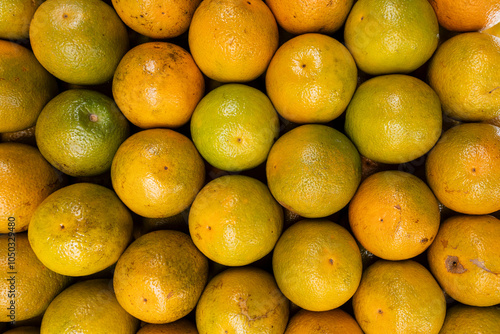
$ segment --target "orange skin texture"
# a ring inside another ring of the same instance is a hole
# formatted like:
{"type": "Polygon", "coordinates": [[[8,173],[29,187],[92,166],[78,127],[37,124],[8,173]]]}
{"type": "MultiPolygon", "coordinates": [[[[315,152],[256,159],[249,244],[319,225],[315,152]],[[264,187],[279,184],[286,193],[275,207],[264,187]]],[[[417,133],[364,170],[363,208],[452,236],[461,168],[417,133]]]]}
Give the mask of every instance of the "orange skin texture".
{"type": "Polygon", "coordinates": [[[458,304],[448,309],[446,318],[442,328],[440,334],[462,334],[473,333],[478,330],[482,333],[496,333],[500,327],[500,309],[498,306],[486,307],[477,307],[459,304],[458,304]]]}
{"type": "Polygon", "coordinates": [[[435,11],[440,24],[445,28],[451,31],[465,32],[468,31],[477,31],[491,26],[497,23],[500,19],[500,3],[496,0],[429,0],[430,5],[431,4],[435,11]]]}
{"type": "Polygon", "coordinates": [[[166,324],[146,324],[140,328],[137,334],[198,334],[198,332],[195,324],[185,318],[166,324]]]}
{"type": "Polygon", "coordinates": [[[0,38],[7,40],[25,39],[29,38],[29,25],[34,13],[40,4],[44,2],[44,0],[9,0],[0,2],[0,38]]]}
{"type": "Polygon", "coordinates": [[[363,332],[353,317],[341,309],[337,309],[321,312],[314,312],[301,309],[291,318],[284,334],[321,334],[325,333],[348,334],[362,334],[363,332]]]}

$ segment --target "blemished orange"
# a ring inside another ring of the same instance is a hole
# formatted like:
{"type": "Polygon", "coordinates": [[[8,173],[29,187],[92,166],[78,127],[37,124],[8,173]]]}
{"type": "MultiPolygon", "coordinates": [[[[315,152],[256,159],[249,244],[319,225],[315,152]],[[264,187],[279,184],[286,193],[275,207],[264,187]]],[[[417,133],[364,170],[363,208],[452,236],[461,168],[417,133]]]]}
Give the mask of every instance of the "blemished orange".
{"type": "Polygon", "coordinates": [[[216,333],[279,334],[283,333],[287,324],[289,316],[289,302],[279,290],[273,277],[269,272],[254,267],[246,266],[226,269],[211,279],[203,292],[197,305],[195,314],[197,327],[200,334],[216,333]]]}
{"type": "Polygon", "coordinates": [[[225,171],[236,172],[254,168],[261,164],[265,161],[272,146],[279,135],[280,127],[279,117],[269,98],[261,90],[242,84],[224,84],[205,95],[195,109],[190,122],[191,137],[197,149],[205,160],[211,165],[225,171]]]}
{"type": "Polygon", "coordinates": [[[40,204],[33,215],[28,231],[28,237],[33,250],[42,263],[55,272],[70,276],[87,276],[98,272],[107,268],[116,262],[131,240],[133,224],[132,216],[113,191],[100,185],[89,183],[76,183],[55,191],[40,204]]]}
{"type": "Polygon", "coordinates": [[[439,203],[426,183],[418,177],[406,172],[392,170],[378,172],[366,178],[361,184],[349,205],[349,221],[352,232],[358,241],[370,252],[376,256],[388,260],[403,260],[412,258],[424,252],[432,243],[438,231],[440,223],[440,214],[439,203]]]}
{"type": "Polygon", "coordinates": [[[440,99],[430,86],[423,81],[413,76],[400,74],[392,74],[374,77],[362,83],[357,89],[346,110],[344,127],[345,132],[356,146],[362,156],[377,162],[391,164],[405,163],[421,157],[431,149],[440,137],[442,130],[442,115],[440,99]]]}
{"type": "Polygon", "coordinates": [[[32,216],[38,205],[48,196],[53,192],[62,186],[65,179],[62,174],[47,162],[37,148],[25,144],[17,143],[0,143],[0,233],[19,232],[27,230],[32,216]]]}
{"type": "Polygon", "coordinates": [[[284,218],[282,208],[273,197],[264,183],[252,177],[241,175],[225,175],[211,181],[199,192],[191,206],[189,213],[189,231],[195,245],[210,259],[218,263],[228,266],[242,266],[247,265],[260,259],[272,251],[282,231],[284,218]]]}
{"type": "Polygon", "coordinates": [[[195,10],[202,0],[112,0],[112,4],[117,13],[126,25],[142,35],[157,39],[164,39],[176,37],[187,31],[195,10]]]}
{"type": "Polygon", "coordinates": [[[472,31],[477,31],[490,26],[500,21],[500,3],[496,0],[429,0],[436,13],[439,23],[448,30],[461,32],[472,31]]]}
{"type": "Polygon", "coordinates": [[[198,192],[204,184],[205,176],[205,168],[203,160],[190,139],[178,132],[168,129],[148,129],[136,133],[126,139],[119,148],[114,157],[111,168],[111,178],[113,187],[116,193],[129,209],[143,217],[154,218],[161,218],[176,215],[189,207],[198,192]]]}
{"type": "Polygon", "coordinates": [[[38,7],[44,0],[9,0],[0,2],[0,38],[7,40],[12,40],[27,39],[29,36],[29,25],[34,13],[38,7]]]}
{"type": "Polygon", "coordinates": [[[500,220],[492,216],[486,215],[473,216],[467,215],[457,215],[446,219],[442,224],[434,242],[427,252],[430,269],[447,294],[456,300],[464,304],[483,307],[500,304],[500,247],[498,241],[500,237],[500,220]]]}
{"type": "Polygon", "coordinates": [[[426,157],[425,169],[427,182],[437,198],[444,206],[459,213],[480,215],[487,214],[500,210],[500,128],[491,124],[481,123],[463,123],[446,130],[435,146],[426,157]]]}
{"type": "Polygon", "coordinates": [[[198,334],[198,332],[195,324],[186,318],[181,319],[170,323],[164,324],[146,324],[142,327],[140,329],[136,334],[198,334]]]}
{"type": "Polygon", "coordinates": [[[360,283],[362,272],[362,262],[361,255],[355,239],[347,230],[339,225],[325,219],[309,220],[305,219],[295,223],[283,232],[274,249],[272,260],[273,273],[279,288],[290,301],[302,308],[311,311],[327,311],[339,307],[348,301],[354,294],[360,283]]]}
{"type": "Polygon", "coordinates": [[[428,81],[430,85],[436,92],[441,100],[444,113],[451,118],[462,121],[486,121],[500,116],[500,74],[497,68],[500,61],[500,38],[487,33],[472,32],[468,33],[462,33],[450,38],[440,45],[429,63],[428,74],[428,81]]]}
{"type": "Polygon", "coordinates": [[[50,303],[70,282],[70,277],[64,276],[56,273],[49,269],[40,262],[31,248],[26,232],[21,233],[0,234],[0,265],[5,269],[0,272],[0,289],[1,293],[0,304],[1,309],[0,314],[0,322],[14,322],[30,319],[42,315],[50,303]]]}
{"type": "Polygon", "coordinates": [[[345,46],[330,36],[314,33],[300,35],[289,40],[279,47],[272,59],[266,72],[265,81],[266,91],[277,111],[284,118],[295,123],[326,123],[340,116],[346,108],[357,86],[357,69],[353,58],[345,46]]]}
{"type": "Polygon", "coordinates": [[[319,218],[329,216],[346,206],[354,194],[361,180],[361,161],[359,153],[352,142],[341,132],[331,127],[320,124],[306,124],[293,129],[281,136],[272,147],[266,163],[266,174],[269,189],[278,202],[287,209],[306,218],[319,218]]]}
{"type": "Polygon", "coordinates": [[[120,334],[135,334],[139,325],[139,321],[124,310],[117,301],[113,288],[112,281],[108,279],[88,279],[74,284],[64,290],[51,302],[44,315],[41,323],[40,334],[67,333],[97,333],[120,334]]]}
{"type": "Polygon", "coordinates": [[[315,312],[302,309],[290,318],[288,325],[284,334],[321,334],[325,333],[346,334],[361,334],[363,333],[361,329],[354,318],[346,312],[338,308],[332,310],[320,312],[315,312]]]}
{"type": "Polygon", "coordinates": [[[354,295],[352,301],[355,318],[365,334],[380,333],[410,333],[435,334],[439,333],[445,318],[446,310],[446,303],[444,294],[441,288],[432,275],[424,266],[412,260],[394,261],[378,260],[364,271],[359,288],[354,295]]]}
{"type": "Polygon", "coordinates": [[[202,72],[211,79],[222,82],[245,82],[253,80],[263,74],[278,46],[279,38],[278,27],[272,12],[262,0],[205,0],[199,5],[194,14],[189,28],[188,39],[191,54],[202,72]]]}
{"type": "Polygon", "coordinates": [[[314,0],[305,2],[300,0],[267,0],[266,3],[273,13],[279,25],[284,29],[290,33],[297,35],[308,33],[313,33],[332,34],[341,28],[344,23],[351,8],[354,2],[353,0],[342,1],[320,0],[314,0]]]}
{"type": "Polygon", "coordinates": [[[151,232],[142,236],[134,241],[121,256],[116,265],[113,278],[113,286],[119,303],[128,312],[135,317],[147,323],[159,324],[173,322],[184,317],[194,309],[208,279],[208,260],[196,247],[189,236],[182,232],[169,230],[151,232]]]}
{"type": "Polygon", "coordinates": [[[112,7],[102,0],[47,0],[40,5],[36,11],[30,24],[29,36],[33,52],[40,63],[52,74],[57,78],[70,84],[85,85],[93,85],[102,84],[111,79],[120,60],[129,47],[128,33],[126,27],[112,7]]]}
{"type": "Polygon", "coordinates": [[[493,334],[497,333],[500,326],[500,306],[482,307],[477,307],[459,304],[457,304],[449,308],[443,325],[439,334],[467,334],[471,333],[482,334],[493,334]]]}
{"type": "Polygon", "coordinates": [[[35,125],[38,116],[42,109],[49,100],[57,94],[58,89],[56,80],[38,61],[32,52],[26,48],[13,42],[0,40],[0,76],[3,80],[0,80],[0,117],[2,121],[0,124],[0,133],[24,130],[35,125]]]}
{"type": "Polygon", "coordinates": [[[147,42],[133,48],[125,54],[118,65],[113,77],[112,88],[113,96],[118,106],[128,120],[137,126],[143,128],[163,127],[170,128],[177,128],[188,122],[197,104],[204,94],[205,85],[203,76],[190,54],[183,48],[174,44],[166,42],[147,42]]]}
{"type": "Polygon", "coordinates": [[[438,44],[439,36],[439,25],[434,10],[427,0],[404,0],[400,1],[386,0],[359,0],[353,6],[346,20],[344,31],[345,44],[353,56],[359,69],[371,75],[377,75],[395,73],[410,73],[424,64],[433,54],[438,44]]]}

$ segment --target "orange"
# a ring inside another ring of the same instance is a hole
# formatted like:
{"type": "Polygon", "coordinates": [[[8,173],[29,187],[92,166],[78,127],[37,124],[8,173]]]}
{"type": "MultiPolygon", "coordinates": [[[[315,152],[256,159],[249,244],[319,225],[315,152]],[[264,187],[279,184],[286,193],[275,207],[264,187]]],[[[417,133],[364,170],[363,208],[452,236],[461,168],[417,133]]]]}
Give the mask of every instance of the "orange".
{"type": "Polygon", "coordinates": [[[500,20],[499,22],[491,26],[481,30],[480,32],[490,34],[500,38],[500,20]]]}
{"type": "Polygon", "coordinates": [[[190,234],[196,246],[210,259],[221,264],[229,266],[244,266],[262,258],[272,250],[282,231],[284,218],[282,208],[274,199],[265,184],[253,178],[242,175],[225,175],[210,181],[197,195],[191,207],[189,214],[189,226],[190,234]]]}
{"type": "Polygon", "coordinates": [[[363,333],[361,329],[354,318],[343,310],[337,308],[332,310],[320,312],[314,312],[301,309],[290,319],[285,334],[321,334],[325,333],[348,334],[361,334],[363,333]]]}
{"type": "Polygon", "coordinates": [[[364,271],[360,285],[352,300],[355,318],[365,334],[378,333],[439,333],[445,317],[446,309],[445,297],[440,287],[429,271],[422,265],[412,260],[394,261],[378,260],[364,271]]]}
{"type": "Polygon", "coordinates": [[[120,59],[128,49],[129,43],[127,29],[111,6],[100,0],[47,0],[38,7],[31,22],[29,34],[32,49],[36,57],[43,66],[57,78],[70,84],[87,85],[101,84],[111,79],[120,59]]]}
{"type": "Polygon", "coordinates": [[[361,184],[349,205],[349,222],[353,233],[356,238],[368,251],[381,258],[388,260],[402,260],[412,258],[424,252],[430,245],[438,232],[440,221],[440,211],[438,202],[429,187],[420,179],[412,174],[400,171],[381,171],[366,178],[361,184]]]}
{"type": "Polygon", "coordinates": [[[37,149],[29,145],[18,143],[0,143],[0,233],[19,232],[27,230],[32,216],[36,208],[46,197],[63,185],[64,179],[62,175],[46,161],[37,149]]]}
{"type": "Polygon", "coordinates": [[[394,74],[374,77],[361,84],[356,91],[346,111],[345,120],[345,132],[356,146],[361,155],[377,162],[392,164],[396,164],[408,162],[420,157],[429,151],[439,139],[442,128],[442,115],[440,101],[438,96],[431,87],[421,80],[408,75],[394,74]]]}
{"type": "Polygon", "coordinates": [[[140,34],[157,39],[163,39],[176,37],[187,31],[195,10],[202,0],[142,0],[138,1],[134,0],[112,0],[112,4],[118,14],[125,24],[140,34]]]}
{"type": "Polygon", "coordinates": [[[194,59],[203,73],[210,78],[222,82],[244,82],[253,80],[263,74],[267,67],[271,58],[278,47],[278,27],[271,11],[262,0],[204,0],[196,9],[189,28],[188,39],[190,50],[194,59]]]}
{"type": "Polygon", "coordinates": [[[29,25],[34,13],[38,7],[44,0],[9,0],[0,2],[0,38],[9,40],[26,39],[29,37],[29,25]]]}
{"type": "Polygon", "coordinates": [[[118,303],[110,280],[106,279],[90,279],[83,281],[77,282],[60,293],[50,304],[42,319],[40,334],[65,333],[92,333],[123,334],[135,334],[139,324],[138,320],[133,317],[124,310],[118,303]]]}
{"type": "Polygon", "coordinates": [[[171,231],[155,231],[144,235],[134,241],[121,256],[115,268],[113,280],[113,285],[118,301],[122,307],[135,317],[145,322],[157,324],[172,322],[181,319],[193,310],[206,284],[208,275],[208,259],[197,249],[188,235],[182,232],[169,230],[171,231]]]}
{"type": "Polygon", "coordinates": [[[273,334],[282,334],[288,321],[289,313],[289,302],[279,290],[272,275],[266,271],[252,267],[238,267],[224,270],[209,281],[196,307],[196,324],[200,334],[217,333],[235,333],[258,334],[264,333],[273,334]]]}
{"type": "Polygon", "coordinates": [[[444,113],[451,118],[463,121],[482,121],[500,117],[500,74],[498,70],[498,64],[500,60],[500,38],[486,33],[472,32],[474,33],[463,33],[450,38],[440,45],[429,64],[428,73],[428,81],[440,98],[444,113]]]}
{"type": "Polygon", "coordinates": [[[278,115],[271,102],[265,94],[255,88],[241,84],[225,84],[209,92],[196,107],[190,123],[192,141],[205,160],[213,166],[226,171],[241,171],[256,167],[265,161],[271,148],[279,134],[280,127],[278,115]]]}
{"type": "Polygon", "coordinates": [[[192,202],[198,192],[204,184],[205,174],[204,162],[190,139],[175,131],[168,129],[150,129],[136,133],[125,140],[119,148],[114,157],[111,168],[111,179],[114,190],[127,207],[143,217],[158,218],[173,216],[185,210],[192,202]]]}
{"type": "Polygon", "coordinates": [[[0,117],[2,121],[0,125],[0,133],[24,130],[34,125],[40,112],[45,105],[57,92],[57,84],[55,78],[42,67],[31,51],[22,46],[12,42],[0,40],[0,76],[3,80],[0,80],[0,117]]]}
{"type": "Polygon", "coordinates": [[[500,247],[498,241],[500,237],[500,220],[491,216],[475,216],[460,215],[450,217],[443,222],[436,238],[428,251],[429,268],[445,291],[454,299],[464,304],[475,306],[491,306],[500,303],[500,247]]]}
{"type": "Polygon", "coordinates": [[[438,44],[439,36],[439,26],[434,10],[427,0],[403,0],[399,1],[387,0],[360,0],[355,3],[346,20],[344,31],[345,44],[354,57],[359,69],[369,74],[376,75],[395,73],[409,73],[423,65],[433,54],[438,44]]]}
{"type": "Polygon", "coordinates": [[[464,123],[451,128],[444,133],[427,157],[425,167],[427,182],[437,198],[443,205],[452,210],[466,214],[488,214],[500,210],[500,127],[483,123],[464,123]]]}
{"type": "Polygon", "coordinates": [[[100,185],[88,183],[76,183],[58,190],[45,199],[37,208],[31,220],[28,237],[33,250],[42,263],[55,272],[70,276],[86,276],[105,269],[115,263],[127,246],[131,238],[133,225],[132,218],[126,207],[120,201],[114,192],[100,185]]]}
{"type": "Polygon", "coordinates": [[[120,62],[114,74],[112,86],[113,96],[119,108],[132,123],[142,128],[164,127],[173,128],[179,127],[188,122],[194,109],[204,93],[204,78],[190,54],[182,48],[174,44],[165,42],[148,42],[137,46],[127,52],[120,62]]]}
{"type": "Polygon", "coordinates": [[[500,18],[500,3],[496,0],[429,0],[437,15],[440,25],[449,30],[462,32],[467,31],[476,31],[492,25],[499,22],[500,18]]]}
{"type": "Polygon", "coordinates": [[[3,269],[0,275],[0,321],[5,322],[17,322],[33,318],[42,314],[48,306],[51,301],[70,283],[70,278],[56,273],[46,267],[38,260],[29,243],[28,238],[26,233],[10,233],[0,235],[0,264],[3,269]]]}
{"type": "Polygon", "coordinates": [[[315,33],[332,34],[342,27],[353,4],[353,0],[342,1],[320,0],[315,0],[306,2],[299,0],[267,0],[266,3],[273,13],[279,25],[288,32],[297,35],[308,33],[315,33]]]}
{"type": "Polygon", "coordinates": [[[165,324],[147,324],[142,327],[136,334],[198,334],[196,326],[190,321],[185,318],[169,323],[165,324]]]}
{"type": "Polygon", "coordinates": [[[327,311],[341,306],[353,296],[360,282],[362,271],[362,265],[361,254],[354,238],[345,228],[328,220],[301,220],[285,230],[279,239],[273,252],[272,265],[275,278],[280,289],[290,301],[302,308],[311,311],[327,311]]]}
{"type": "Polygon", "coordinates": [[[36,124],[35,135],[38,147],[43,156],[55,167],[67,175],[76,176],[93,176],[109,171],[113,157],[121,143],[129,136],[129,124],[112,99],[101,93],[92,90],[80,89],[70,89],[61,93],[51,100],[43,109],[39,116],[36,124]]]}
{"type": "Polygon", "coordinates": [[[500,326],[500,306],[484,307],[476,307],[458,304],[448,309],[444,324],[439,334],[465,334],[469,333],[486,334],[493,334],[497,333],[500,326]]]}
{"type": "Polygon", "coordinates": [[[357,86],[357,70],[355,62],[348,50],[338,41],[326,35],[309,33],[292,38],[279,47],[272,59],[267,70],[265,80],[267,93],[279,114],[287,120],[297,123],[326,123],[336,118],[342,114],[347,106],[357,86]]]}
{"type": "Polygon", "coordinates": [[[354,194],[360,182],[361,176],[361,162],[359,154],[352,142],[341,132],[329,126],[317,124],[306,124],[289,131],[280,137],[272,147],[266,163],[266,171],[268,186],[271,192],[278,202],[290,211],[307,218],[316,218],[325,217],[334,213],[345,207],[354,194]]]}

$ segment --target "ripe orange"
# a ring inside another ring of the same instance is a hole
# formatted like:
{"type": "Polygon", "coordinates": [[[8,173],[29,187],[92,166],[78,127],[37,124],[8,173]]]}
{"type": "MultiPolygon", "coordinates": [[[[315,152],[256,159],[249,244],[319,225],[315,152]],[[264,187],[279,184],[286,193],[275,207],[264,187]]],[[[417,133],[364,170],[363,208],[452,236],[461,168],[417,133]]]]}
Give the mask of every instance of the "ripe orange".
{"type": "Polygon", "coordinates": [[[500,221],[492,216],[473,216],[462,215],[449,217],[442,224],[434,242],[428,250],[429,267],[436,278],[448,295],[461,303],[476,306],[492,306],[500,303],[500,254],[500,247],[498,241],[500,237],[500,221]]]}
{"type": "Polygon", "coordinates": [[[349,52],[341,43],[329,36],[320,34],[303,34],[287,41],[277,50],[271,61],[267,70],[265,80],[267,93],[273,104],[280,115],[291,122],[300,123],[326,123],[336,118],[344,112],[356,88],[357,82],[357,69],[354,60],[349,52]]]}
{"type": "Polygon", "coordinates": [[[29,38],[29,25],[34,13],[38,7],[44,0],[8,0],[0,2],[0,38],[8,40],[25,39],[29,38]]]}
{"type": "Polygon", "coordinates": [[[278,47],[278,27],[271,11],[262,0],[205,0],[199,5],[194,14],[189,29],[188,39],[190,50],[195,61],[203,73],[210,78],[222,82],[244,82],[253,80],[263,74],[267,67],[271,58],[278,47]]]}
{"type": "Polygon", "coordinates": [[[439,36],[439,27],[435,12],[427,0],[405,0],[401,1],[385,0],[358,0],[351,9],[346,21],[344,31],[345,44],[354,57],[359,69],[369,74],[376,75],[394,73],[409,73],[423,65],[433,54],[438,44],[439,36]]]}
{"type": "Polygon", "coordinates": [[[266,171],[268,186],[271,192],[278,202],[289,210],[307,218],[316,218],[325,217],[342,209],[350,200],[354,194],[360,182],[361,176],[361,164],[360,157],[354,145],[345,135],[329,126],[317,124],[307,124],[298,127],[282,135],[271,148],[266,164],[266,171]]]}
{"type": "Polygon", "coordinates": [[[143,35],[157,39],[163,39],[176,37],[187,31],[195,10],[201,1],[201,0],[142,0],[112,0],[112,4],[117,13],[126,25],[143,35]]]}
{"type": "Polygon", "coordinates": [[[342,305],[352,297],[359,285],[362,273],[362,264],[360,252],[355,240],[347,230],[339,225],[327,220],[301,220],[285,230],[279,239],[273,252],[272,265],[275,278],[280,289],[290,301],[302,308],[311,311],[325,311],[334,309],[342,305]]]}
{"type": "Polygon", "coordinates": [[[500,127],[483,123],[464,123],[451,128],[444,133],[427,157],[425,167],[427,182],[437,198],[444,206],[457,212],[468,214],[488,214],[500,210],[500,127]]]}
{"type": "Polygon", "coordinates": [[[362,155],[377,162],[392,164],[396,164],[408,162],[420,157],[429,151],[439,139],[442,129],[442,116],[440,99],[430,86],[421,80],[409,75],[394,74],[374,77],[361,84],[356,91],[346,111],[345,120],[345,131],[362,155]]]}
{"type": "Polygon", "coordinates": [[[188,122],[194,109],[204,93],[204,78],[190,54],[182,48],[174,44],[165,42],[148,42],[137,46],[127,52],[120,62],[114,74],[112,86],[113,96],[119,108],[132,123],[142,128],[164,127],[173,128],[179,127],[188,122]]]}
{"type": "Polygon", "coordinates": [[[140,329],[136,334],[198,334],[198,332],[195,324],[185,318],[169,323],[165,324],[146,324],[142,327],[140,329]]]}
{"type": "Polygon", "coordinates": [[[300,0],[267,0],[266,3],[274,14],[279,25],[288,32],[298,35],[306,33],[316,33],[331,34],[340,29],[344,23],[353,4],[353,0],[342,1],[320,0],[314,0],[305,2],[300,0]]]}
{"type": "Polygon", "coordinates": [[[284,334],[321,334],[325,333],[346,334],[362,334],[363,332],[353,317],[341,309],[337,308],[332,310],[320,312],[314,312],[301,309],[291,318],[284,334]]]}
{"type": "Polygon", "coordinates": [[[412,260],[394,261],[379,260],[365,270],[359,287],[352,300],[355,318],[362,329],[366,334],[377,333],[421,333],[430,334],[439,332],[444,321],[446,310],[446,304],[444,295],[440,287],[429,271],[422,265],[412,260]]]}
{"type": "Polygon", "coordinates": [[[435,11],[440,24],[445,28],[452,31],[476,31],[492,25],[500,21],[500,3],[496,0],[429,0],[430,3],[435,11]]]}
{"type": "Polygon", "coordinates": [[[51,73],[59,79],[68,83],[82,85],[101,84],[111,79],[118,63],[129,47],[129,43],[127,29],[112,7],[103,1],[99,0],[48,0],[41,4],[36,11],[31,22],[29,34],[31,46],[38,61],[51,73]]]}
{"type": "Polygon", "coordinates": [[[500,306],[482,307],[476,307],[458,304],[448,309],[444,324],[439,334],[466,334],[470,333],[493,334],[497,333],[500,326],[500,306]]]}

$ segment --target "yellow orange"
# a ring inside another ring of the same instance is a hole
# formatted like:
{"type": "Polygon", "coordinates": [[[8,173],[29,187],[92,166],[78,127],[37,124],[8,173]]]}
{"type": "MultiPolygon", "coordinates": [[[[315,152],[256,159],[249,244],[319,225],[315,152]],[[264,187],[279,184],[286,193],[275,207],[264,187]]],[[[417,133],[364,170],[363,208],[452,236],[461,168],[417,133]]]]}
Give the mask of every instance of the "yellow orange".
{"type": "Polygon", "coordinates": [[[500,3],[495,0],[429,0],[430,3],[435,11],[440,24],[445,28],[452,31],[458,31],[462,32],[467,31],[476,31],[492,25],[499,22],[500,18],[500,3]]]}
{"type": "Polygon", "coordinates": [[[458,304],[449,308],[442,328],[439,334],[461,334],[472,333],[493,334],[497,332],[500,327],[500,306],[482,307],[476,307],[458,304]]]}
{"type": "Polygon", "coordinates": [[[25,39],[29,37],[29,25],[34,13],[38,7],[44,0],[8,0],[0,2],[0,38],[5,39],[25,39]]]}
{"type": "Polygon", "coordinates": [[[285,334],[320,334],[324,333],[349,334],[361,334],[363,333],[361,329],[354,318],[346,312],[338,308],[332,310],[320,312],[314,312],[301,309],[290,319],[285,334]]]}

